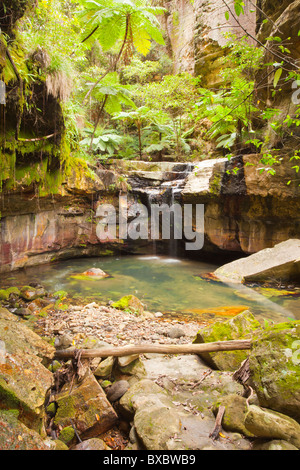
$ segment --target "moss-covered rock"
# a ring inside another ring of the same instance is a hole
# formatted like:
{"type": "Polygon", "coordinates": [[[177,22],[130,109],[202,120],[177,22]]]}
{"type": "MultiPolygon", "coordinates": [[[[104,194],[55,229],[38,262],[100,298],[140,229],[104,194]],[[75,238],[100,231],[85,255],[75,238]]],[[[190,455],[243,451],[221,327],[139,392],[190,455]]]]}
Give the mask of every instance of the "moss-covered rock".
{"type": "Polygon", "coordinates": [[[75,436],[75,432],[72,426],[68,426],[64,428],[63,428],[60,433],[59,436],[59,440],[66,444],[66,445],[71,443],[75,436]]]}
{"type": "Polygon", "coordinates": [[[114,410],[108,401],[104,392],[96,380],[92,373],[88,373],[82,382],[73,384],[69,383],[64,386],[62,390],[55,398],[58,406],[54,421],[55,423],[63,428],[70,426],[70,420],[71,418],[77,430],[83,438],[95,437],[113,427],[116,423],[118,418],[114,410]]]}
{"type": "Polygon", "coordinates": [[[18,420],[18,413],[14,411],[8,411],[0,410],[0,449],[3,450],[50,450],[50,449],[39,434],[33,430],[28,428],[18,420]]]}
{"type": "Polygon", "coordinates": [[[9,298],[11,294],[16,294],[14,295],[19,296],[20,294],[20,290],[16,287],[12,287],[5,289],[1,289],[0,292],[0,301],[2,300],[7,301],[9,298]]]}
{"type": "MultiPolygon", "coordinates": [[[[242,339],[248,338],[262,326],[260,324],[255,318],[250,311],[246,311],[238,315],[228,321],[223,321],[215,322],[213,325],[199,331],[193,343],[205,343],[219,341],[224,341],[242,339]]],[[[250,352],[241,350],[242,351],[235,351],[207,353],[201,353],[200,356],[212,367],[216,369],[234,371],[238,369],[242,361],[244,361],[248,356],[250,352]]]]}
{"type": "Polygon", "coordinates": [[[216,414],[220,405],[225,406],[225,411],[222,422],[222,426],[225,430],[230,431],[242,433],[244,435],[250,437],[254,436],[244,425],[246,414],[248,410],[247,406],[246,399],[236,394],[230,394],[220,398],[214,405],[213,412],[216,414]]]}
{"type": "Polygon", "coordinates": [[[31,301],[35,300],[46,295],[47,293],[45,289],[41,287],[37,288],[36,288],[29,286],[23,286],[20,291],[20,295],[24,300],[31,301]]]}
{"type": "Polygon", "coordinates": [[[47,363],[51,361],[55,351],[56,350],[25,325],[24,321],[19,321],[17,317],[6,310],[0,308],[0,337],[5,346],[5,350],[4,363],[0,364],[0,405],[2,409],[13,409],[19,411],[19,418],[25,425],[38,431],[42,430],[44,411],[44,404],[46,393],[53,384],[53,375],[41,362],[47,363]]]}
{"type": "Polygon", "coordinates": [[[254,388],[258,396],[259,402],[261,405],[271,409],[288,415],[300,421],[300,321],[292,321],[273,325],[254,339],[249,361],[251,376],[254,388]]]}
{"type": "Polygon", "coordinates": [[[113,307],[117,309],[124,310],[130,310],[132,313],[141,314],[143,313],[144,309],[142,302],[136,297],[133,295],[128,295],[123,297],[118,301],[113,303],[112,306],[113,307]]]}

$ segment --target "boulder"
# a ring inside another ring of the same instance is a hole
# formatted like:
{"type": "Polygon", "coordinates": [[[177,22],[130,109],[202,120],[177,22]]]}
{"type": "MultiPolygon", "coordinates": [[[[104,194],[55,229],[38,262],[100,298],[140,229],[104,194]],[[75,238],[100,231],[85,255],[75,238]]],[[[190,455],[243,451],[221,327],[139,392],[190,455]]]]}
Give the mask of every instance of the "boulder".
{"type": "Polygon", "coordinates": [[[272,441],[264,442],[254,442],[253,446],[253,450],[265,450],[263,451],[270,450],[278,450],[282,451],[291,450],[299,450],[295,446],[284,440],[270,440],[272,441]]]}
{"type": "Polygon", "coordinates": [[[134,384],[130,388],[122,397],[119,404],[121,413],[124,417],[128,419],[132,419],[137,409],[146,405],[147,404],[158,404],[161,406],[165,405],[166,406],[171,404],[169,400],[165,391],[158,385],[151,380],[147,379],[143,379],[134,384]]]}
{"type": "Polygon", "coordinates": [[[221,405],[225,407],[225,411],[222,422],[222,427],[226,430],[235,432],[239,432],[245,436],[251,437],[255,436],[245,427],[245,419],[247,411],[248,411],[246,399],[239,395],[235,394],[228,394],[228,395],[221,397],[214,405],[213,411],[216,416],[218,409],[221,405]]]}
{"type": "Polygon", "coordinates": [[[18,420],[18,413],[14,411],[8,411],[0,410],[0,450],[50,450],[50,444],[43,440],[41,436],[35,431],[26,427],[25,425],[18,420]]]}
{"type": "Polygon", "coordinates": [[[287,441],[299,449],[300,447],[300,424],[291,418],[275,411],[258,407],[254,405],[250,405],[249,410],[245,418],[245,425],[248,430],[256,436],[262,438],[281,439],[287,441]]]}
{"type": "Polygon", "coordinates": [[[110,376],[112,372],[114,364],[114,359],[111,355],[111,357],[107,357],[106,359],[102,360],[93,373],[94,373],[95,376],[101,378],[106,378],[110,376]]]}
{"type": "MultiPolygon", "coordinates": [[[[227,321],[222,321],[216,322],[210,326],[199,331],[193,343],[206,343],[218,341],[222,341],[242,339],[246,339],[260,328],[260,324],[251,313],[250,311],[246,311],[227,321]]],[[[248,357],[249,353],[248,351],[241,350],[239,351],[222,351],[210,353],[203,353],[199,354],[202,359],[210,365],[214,369],[235,371],[239,368],[241,363],[248,357]]]]}
{"type": "Polygon", "coordinates": [[[43,287],[39,287],[35,288],[31,286],[25,286],[21,288],[20,294],[21,298],[22,298],[27,301],[32,301],[44,296],[48,293],[46,291],[43,287]]]}
{"type": "Polygon", "coordinates": [[[0,338],[3,343],[4,351],[3,357],[0,366],[0,394],[1,408],[14,409],[19,411],[19,418],[25,425],[38,431],[42,429],[42,422],[44,414],[44,403],[46,394],[53,384],[53,375],[45,366],[50,363],[54,355],[55,349],[48,343],[26,326],[25,322],[9,312],[5,309],[0,309],[0,338]]]}
{"type": "Polygon", "coordinates": [[[160,405],[159,403],[153,404],[148,403],[147,406],[139,408],[136,412],[134,418],[134,424],[136,432],[144,447],[148,450],[168,450],[168,442],[174,435],[179,433],[181,428],[181,422],[179,414],[175,412],[175,410],[164,405],[160,405]]]}
{"type": "Polygon", "coordinates": [[[100,278],[108,277],[108,274],[104,272],[104,271],[99,268],[91,268],[83,273],[84,276],[90,276],[100,278]]]}
{"type": "Polygon", "coordinates": [[[119,301],[113,303],[112,306],[113,307],[117,309],[124,310],[129,310],[133,313],[140,314],[142,314],[144,310],[144,307],[142,303],[138,298],[133,295],[123,296],[119,301]]]}
{"type": "Polygon", "coordinates": [[[276,245],[272,248],[267,248],[251,255],[245,258],[239,259],[223,266],[217,269],[214,273],[219,279],[234,282],[251,282],[271,280],[276,280],[287,281],[299,278],[300,270],[300,239],[291,239],[276,245]]]}
{"type": "Polygon", "coordinates": [[[249,363],[252,385],[256,392],[259,400],[260,405],[288,415],[300,421],[300,376],[299,372],[300,356],[300,321],[290,321],[292,322],[280,323],[272,326],[253,339],[253,345],[249,359],[249,363]]]}
{"type": "Polygon", "coordinates": [[[70,418],[71,418],[81,438],[86,439],[96,437],[110,429],[115,425],[118,419],[117,415],[107,399],[103,390],[91,372],[90,371],[80,383],[67,383],[55,397],[58,408],[54,420],[55,424],[64,428],[70,425],[70,418]]]}

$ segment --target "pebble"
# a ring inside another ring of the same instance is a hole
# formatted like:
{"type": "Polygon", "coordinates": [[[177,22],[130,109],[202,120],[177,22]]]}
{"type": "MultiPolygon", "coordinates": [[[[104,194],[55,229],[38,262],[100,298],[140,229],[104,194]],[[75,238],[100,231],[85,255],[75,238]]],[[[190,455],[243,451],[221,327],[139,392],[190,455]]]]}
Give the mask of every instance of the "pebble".
{"type": "Polygon", "coordinates": [[[166,319],[165,315],[157,316],[158,312],[154,314],[143,316],[137,316],[111,307],[98,305],[94,302],[83,306],[77,305],[73,305],[64,311],[59,310],[49,311],[47,317],[42,317],[38,322],[39,326],[43,328],[45,336],[52,337],[56,335],[62,336],[67,334],[73,338],[73,343],[76,347],[80,347],[83,339],[92,336],[115,346],[123,346],[127,344],[177,344],[190,343],[195,337],[199,329],[207,326],[207,322],[193,321],[188,322],[166,319]]]}

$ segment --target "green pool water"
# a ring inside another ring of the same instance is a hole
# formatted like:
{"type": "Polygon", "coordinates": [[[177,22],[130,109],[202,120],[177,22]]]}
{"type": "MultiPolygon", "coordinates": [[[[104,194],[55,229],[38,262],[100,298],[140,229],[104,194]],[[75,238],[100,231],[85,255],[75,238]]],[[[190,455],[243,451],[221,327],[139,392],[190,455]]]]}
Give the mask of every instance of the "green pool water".
{"type": "MultiPolygon", "coordinates": [[[[113,256],[115,257],[74,259],[41,266],[24,269],[5,277],[5,284],[16,285],[25,285],[31,282],[39,282],[47,289],[53,292],[63,290],[67,292],[77,300],[106,302],[119,300],[122,296],[132,294],[141,299],[150,311],[168,313],[173,316],[188,317],[196,317],[203,316],[209,319],[215,315],[228,318],[242,307],[249,307],[253,313],[264,318],[280,321],[285,318],[300,319],[300,296],[291,295],[270,295],[270,291],[257,288],[253,289],[237,285],[229,285],[205,279],[201,276],[214,271],[218,266],[212,264],[186,259],[171,258],[163,256],[113,256]],[[77,279],[71,276],[87,271],[92,268],[101,268],[110,276],[102,279],[77,279]]],[[[4,278],[0,282],[4,284],[4,278]]]]}

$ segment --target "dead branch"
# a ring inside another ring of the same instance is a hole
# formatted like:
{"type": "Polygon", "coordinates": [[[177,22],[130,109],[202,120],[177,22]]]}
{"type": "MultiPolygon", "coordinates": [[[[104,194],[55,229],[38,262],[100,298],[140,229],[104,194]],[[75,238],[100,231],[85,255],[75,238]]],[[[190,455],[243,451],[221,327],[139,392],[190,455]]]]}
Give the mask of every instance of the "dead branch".
{"type": "Polygon", "coordinates": [[[218,439],[219,435],[220,432],[222,428],[221,423],[222,425],[222,421],[225,411],[225,406],[220,406],[218,410],[217,417],[216,416],[215,426],[212,432],[209,436],[210,437],[214,440],[218,439]]]}
{"type": "MultiPolygon", "coordinates": [[[[119,357],[136,354],[152,353],[165,354],[200,354],[204,352],[230,351],[239,350],[246,350],[251,349],[251,340],[232,340],[230,341],[221,341],[209,343],[197,344],[171,345],[143,345],[119,347],[106,347],[99,349],[82,350],[80,358],[89,358],[100,357],[102,358],[111,356],[115,357],[119,357]]],[[[65,359],[73,358],[79,351],[75,349],[67,350],[56,351],[55,356],[56,358],[65,359]]]]}
{"type": "Polygon", "coordinates": [[[18,138],[19,141],[26,142],[33,142],[49,139],[55,136],[58,133],[53,133],[53,134],[37,138],[28,139],[22,138],[18,138]]]}

